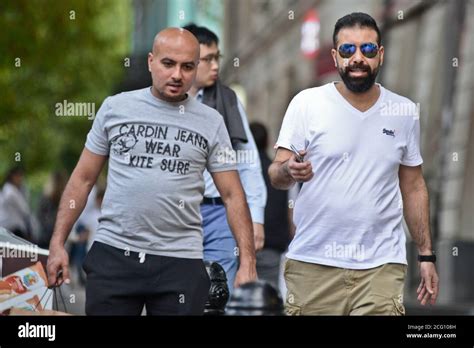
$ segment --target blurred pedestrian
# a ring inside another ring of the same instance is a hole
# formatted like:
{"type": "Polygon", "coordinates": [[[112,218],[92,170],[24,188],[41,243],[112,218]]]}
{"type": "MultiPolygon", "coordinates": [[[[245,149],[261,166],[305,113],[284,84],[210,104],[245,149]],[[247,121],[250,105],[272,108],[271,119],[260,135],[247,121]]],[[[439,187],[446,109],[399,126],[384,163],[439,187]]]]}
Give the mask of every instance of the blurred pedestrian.
{"type": "Polygon", "coordinates": [[[24,169],[19,166],[15,166],[8,171],[5,181],[0,192],[0,226],[5,228],[20,237],[29,241],[32,241],[32,216],[24,188],[24,169]]]}

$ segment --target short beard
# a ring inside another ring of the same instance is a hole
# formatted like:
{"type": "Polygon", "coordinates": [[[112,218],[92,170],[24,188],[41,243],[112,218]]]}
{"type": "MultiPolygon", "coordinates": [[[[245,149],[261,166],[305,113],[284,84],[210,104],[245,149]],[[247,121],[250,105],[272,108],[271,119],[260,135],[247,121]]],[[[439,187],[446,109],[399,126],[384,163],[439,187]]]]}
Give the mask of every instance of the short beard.
{"type": "Polygon", "coordinates": [[[374,84],[379,71],[380,65],[372,71],[370,67],[363,64],[360,64],[341,68],[338,64],[338,71],[345,85],[351,92],[359,94],[367,92],[374,84]],[[359,69],[367,72],[367,77],[351,77],[349,74],[350,70],[359,69]]]}
{"type": "Polygon", "coordinates": [[[183,94],[185,95],[172,96],[158,90],[157,91],[157,92],[160,97],[160,99],[165,100],[163,101],[174,103],[184,101],[187,97],[187,93],[183,94]]]}

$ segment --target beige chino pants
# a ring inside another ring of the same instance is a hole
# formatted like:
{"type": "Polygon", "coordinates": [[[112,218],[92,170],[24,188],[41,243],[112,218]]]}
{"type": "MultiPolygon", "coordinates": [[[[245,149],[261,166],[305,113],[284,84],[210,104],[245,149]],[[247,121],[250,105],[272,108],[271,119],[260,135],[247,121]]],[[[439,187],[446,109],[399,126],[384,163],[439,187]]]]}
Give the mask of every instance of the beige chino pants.
{"type": "Polygon", "coordinates": [[[405,315],[405,309],[403,303],[403,297],[404,283],[408,266],[401,264],[389,263],[375,268],[363,270],[356,270],[333,267],[287,259],[284,272],[287,289],[285,308],[287,315],[405,315]]]}

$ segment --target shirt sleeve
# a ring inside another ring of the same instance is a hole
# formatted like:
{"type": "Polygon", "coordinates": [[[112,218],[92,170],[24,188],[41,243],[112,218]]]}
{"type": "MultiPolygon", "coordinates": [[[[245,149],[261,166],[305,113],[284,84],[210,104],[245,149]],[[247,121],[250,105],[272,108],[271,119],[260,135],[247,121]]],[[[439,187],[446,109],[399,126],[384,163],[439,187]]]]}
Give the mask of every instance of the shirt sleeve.
{"type": "Polygon", "coordinates": [[[99,109],[93,122],[92,127],[87,136],[85,147],[92,152],[96,154],[105,156],[109,155],[109,149],[108,134],[105,128],[105,119],[109,110],[110,112],[109,98],[106,98],[99,109]]]}
{"type": "Polygon", "coordinates": [[[246,196],[252,219],[253,222],[263,224],[264,220],[265,207],[267,198],[267,189],[262,172],[262,168],[258,151],[254,138],[250,130],[248,119],[242,104],[238,100],[238,107],[244,128],[248,141],[247,143],[239,142],[236,147],[239,154],[237,164],[239,174],[246,196]],[[239,155],[243,153],[243,157],[239,155]]]}
{"type": "Polygon", "coordinates": [[[294,145],[299,150],[305,149],[306,145],[304,118],[304,109],[303,111],[304,104],[302,103],[300,95],[296,95],[290,103],[284,117],[279,136],[274,148],[282,147],[291,150],[291,145],[294,145]]]}
{"type": "Polygon", "coordinates": [[[401,162],[402,165],[411,166],[417,166],[422,164],[423,162],[420,149],[420,122],[419,117],[414,119],[414,123],[412,127],[411,131],[407,140],[407,145],[405,146],[403,156],[401,162]]]}
{"type": "Polygon", "coordinates": [[[233,170],[237,170],[235,152],[232,147],[231,142],[222,117],[220,117],[219,122],[217,129],[216,134],[213,140],[209,145],[210,151],[206,167],[210,173],[217,172],[233,170]]]}

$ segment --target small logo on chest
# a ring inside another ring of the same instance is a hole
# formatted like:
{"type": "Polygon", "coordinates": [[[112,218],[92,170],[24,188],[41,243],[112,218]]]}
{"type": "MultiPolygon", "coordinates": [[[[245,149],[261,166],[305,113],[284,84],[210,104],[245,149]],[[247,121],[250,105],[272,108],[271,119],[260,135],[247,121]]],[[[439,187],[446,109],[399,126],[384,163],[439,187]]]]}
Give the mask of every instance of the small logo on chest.
{"type": "Polygon", "coordinates": [[[385,129],[384,127],[383,132],[383,134],[390,136],[395,137],[395,130],[385,129]]]}

